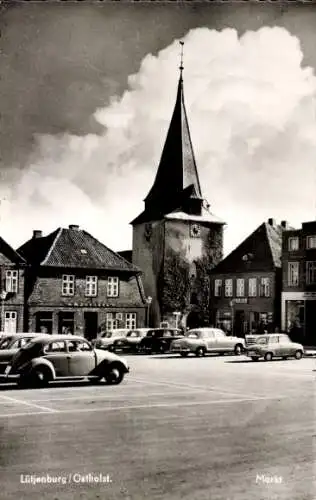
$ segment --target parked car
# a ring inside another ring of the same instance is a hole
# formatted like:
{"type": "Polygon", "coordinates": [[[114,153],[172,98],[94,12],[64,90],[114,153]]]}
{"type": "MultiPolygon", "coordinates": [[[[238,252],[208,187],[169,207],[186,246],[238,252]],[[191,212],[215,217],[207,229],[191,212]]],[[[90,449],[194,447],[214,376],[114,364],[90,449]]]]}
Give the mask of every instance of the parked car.
{"type": "Polygon", "coordinates": [[[140,328],[131,330],[127,333],[126,337],[122,338],[115,339],[112,348],[113,352],[121,351],[128,352],[138,352],[141,341],[146,335],[150,329],[148,328],[140,328]]]}
{"type": "Polygon", "coordinates": [[[93,342],[94,346],[99,349],[113,350],[112,349],[113,345],[115,341],[116,340],[125,338],[130,329],[113,329],[115,330],[110,330],[102,332],[93,342]]]}
{"type": "Polygon", "coordinates": [[[158,328],[149,330],[147,334],[141,341],[139,345],[139,352],[158,353],[165,353],[169,351],[172,342],[176,339],[183,338],[184,334],[181,329],[171,328],[158,328]]]}
{"type": "Polygon", "coordinates": [[[187,357],[191,353],[199,357],[203,356],[207,353],[232,353],[239,355],[245,350],[245,343],[244,339],[232,336],[227,336],[221,329],[205,327],[194,329],[187,331],[183,339],[176,340],[172,343],[171,352],[178,353],[183,357],[187,357]]]}
{"type": "Polygon", "coordinates": [[[39,333],[16,333],[14,334],[4,334],[0,339],[0,374],[4,373],[7,365],[9,364],[14,356],[19,350],[22,347],[32,340],[40,335],[39,333]]]}
{"type": "Polygon", "coordinates": [[[304,353],[304,347],[300,344],[291,341],[288,335],[276,333],[278,334],[267,334],[256,337],[255,342],[250,344],[247,344],[246,355],[254,361],[258,361],[261,357],[266,361],[270,361],[275,357],[286,359],[293,356],[296,359],[301,359],[304,353]]]}
{"type": "Polygon", "coordinates": [[[8,378],[17,378],[18,383],[23,386],[27,386],[31,385],[42,386],[47,385],[50,381],[62,379],[70,379],[87,378],[93,381],[99,382],[103,379],[110,384],[119,384],[123,379],[125,374],[129,372],[129,367],[125,359],[107,351],[96,349],[84,338],[79,336],[61,335],[40,336],[23,346],[12,360],[12,364],[7,366],[5,373],[8,378]]]}

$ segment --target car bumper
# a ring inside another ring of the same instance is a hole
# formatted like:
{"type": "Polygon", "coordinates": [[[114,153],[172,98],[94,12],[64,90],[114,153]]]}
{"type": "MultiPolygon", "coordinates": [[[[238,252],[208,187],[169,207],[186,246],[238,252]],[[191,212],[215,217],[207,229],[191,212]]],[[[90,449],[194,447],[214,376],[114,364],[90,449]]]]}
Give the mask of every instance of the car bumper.
{"type": "Polygon", "coordinates": [[[263,356],[263,353],[259,352],[250,349],[245,351],[246,356],[252,357],[254,356],[259,357],[263,356]]]}
{"type": "Polygon", "coordinates": [[[176,346],[171,348],[171,352],[179,353],[184,352],[191,352],[192,349],[190,347],[186,346],[176,346]]]}

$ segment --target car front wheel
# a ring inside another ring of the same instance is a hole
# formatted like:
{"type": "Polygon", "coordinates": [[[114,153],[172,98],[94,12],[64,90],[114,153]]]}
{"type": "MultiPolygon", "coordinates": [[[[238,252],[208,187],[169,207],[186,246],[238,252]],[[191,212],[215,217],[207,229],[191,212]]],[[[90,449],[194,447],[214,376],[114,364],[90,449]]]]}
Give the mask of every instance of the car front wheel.
{"type": "Polygon", "coordinates": [[[112,385],[116,385],[121,383],[124,377],[124,373],[122,369],[118,365],[111,367],[110,366],[109,370],[104,377],[107,383],[112,385]]]}
{"type": "Polygon", "coordinates": [[[301,350],[297,350],[295,353],[295,359],[300,360],[302,358],[303,354],[301,350]]]}
{"type": "Polygon", "coordinates": [[[206,352],[204,347],[198,347],[196,350],[196,355],[197,357],[201,357],[205,356],[205,352],[206,352]]]}
{"type": "Polygon", "coordinates": [[[35,367],[31,374],[30,379],[31,385],[34,385],[38,387],[43,387],[47,385],[50,379],[50,374],[47,368],[45,367],[37,366],[39,367],[35,367]]]}
{"type": "Polygon", "coordinates": [[[237,355],[241,355],[242,351],[243,351],[243,347],[242,344],[237,344],[234,349],[234,354],[237,355]]]}
{"type": "Polygon", "coordinates": [[[273,357],[273,354],[271,352],[267,352],[264,357],[265,361],[271,361],[273,357]]]}

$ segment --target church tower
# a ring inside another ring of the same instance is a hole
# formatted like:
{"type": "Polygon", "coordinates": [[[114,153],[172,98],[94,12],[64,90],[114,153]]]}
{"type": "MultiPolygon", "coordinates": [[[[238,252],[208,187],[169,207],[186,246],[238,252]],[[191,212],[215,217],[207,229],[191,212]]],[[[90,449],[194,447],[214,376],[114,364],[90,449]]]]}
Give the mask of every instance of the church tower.
{"type": "Polygon", "coordinates": [[[159,326],[162,321],[168,321],[169,325],[182,324],[192,327],[209,323],[209,271],[222,259],[223,247],[223,229],[224,223],[209,211],[209,205],[203,197],[190,135],[187,115],[184,102],[183,85],[183,65],[181,52],[180,78],[178,84],[176,100],[155,180],[146,198],[144,211],[130,223],[133,225],[133,250],[132,255],[133,263],[143,270],[143,282],[146,295],[153,300],[148,308],[149,314],[148,323],[153,327],[159,326]]]}

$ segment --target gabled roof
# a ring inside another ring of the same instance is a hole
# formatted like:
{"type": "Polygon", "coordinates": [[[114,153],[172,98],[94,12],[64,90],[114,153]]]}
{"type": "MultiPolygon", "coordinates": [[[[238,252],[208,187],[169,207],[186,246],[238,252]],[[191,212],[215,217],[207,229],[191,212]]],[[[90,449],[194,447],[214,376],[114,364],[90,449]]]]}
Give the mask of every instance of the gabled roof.
{"type": "Polygon", "coordinates": [[[8,263],[13,263],[17,265],[26,265],[26,262],[24,258],[16,251],[0,236],[0,254],[1,254],[7,259],[8,263]]]}
{"type": "Polygon", "coordinates": [[[32,238],[19,248],[19,251],[28,262],[34,265],[68,268],[97,269],[102,269],[120,271],[126,271],[132,273],[141,273],[140,269],[132,264],[100,242],[88,233],[77,226],[70,226],[68,229],[60,228],[45,237],[40,237],[32,238]]]}
{"type": "Polygon", "coordinates": [[[248,272],[250,270],[273,270],[281,267],[282,233],[284,229],[280,226],[264,222],[215,267],[211,270],[211,274],[226,273],[248,272]]]}

